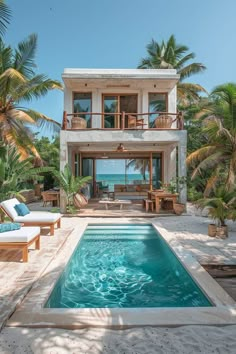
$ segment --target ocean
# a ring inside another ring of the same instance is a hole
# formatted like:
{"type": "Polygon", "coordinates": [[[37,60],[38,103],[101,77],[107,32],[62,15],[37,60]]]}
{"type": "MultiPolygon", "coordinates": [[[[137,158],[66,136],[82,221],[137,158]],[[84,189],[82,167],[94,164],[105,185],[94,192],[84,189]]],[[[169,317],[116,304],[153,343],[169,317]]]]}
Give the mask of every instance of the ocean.
{"type": "Polygon", "coordinates": [[[97,174],[96,177],[96,181],[102,181],[103,183],[103,185],[107,185],[109,186],[109,190],[112,191],[114,190],[114,184],[144,184],[149,183],[149,177],[147,173],[146,174],[146,181],[144,180],[142,175],[138,173],[139,174],[97,174]]]}

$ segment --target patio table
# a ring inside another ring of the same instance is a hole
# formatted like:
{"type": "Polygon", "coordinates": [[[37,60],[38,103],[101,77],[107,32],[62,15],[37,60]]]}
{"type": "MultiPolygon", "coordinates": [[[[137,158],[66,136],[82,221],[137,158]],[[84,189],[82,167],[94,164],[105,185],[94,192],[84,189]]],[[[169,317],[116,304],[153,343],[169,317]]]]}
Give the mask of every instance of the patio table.
{"type": "Polygon", "coordinates": [[[162,192],[149,191],[148,194],[148,199],[155,200],[155,204],[156,212],[158,213],[160,210],[160,200],[163,199],[167,199],[167,198],[172,200],[173,202],[173,204],[177,202],[178,195],[177,193],[173,194],[164,191],[162,192]]]}

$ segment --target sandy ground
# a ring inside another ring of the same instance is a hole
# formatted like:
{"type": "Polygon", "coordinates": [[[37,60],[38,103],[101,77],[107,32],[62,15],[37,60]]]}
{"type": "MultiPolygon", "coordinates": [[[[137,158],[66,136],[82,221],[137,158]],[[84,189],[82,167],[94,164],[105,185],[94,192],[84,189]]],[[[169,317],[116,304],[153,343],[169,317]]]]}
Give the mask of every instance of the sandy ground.
{"type": "MultiPolygon", "coordinates": [[[[218,353],[223,354],[232,353],[236,353],[236,325],[223,327],[207,326],[185,326],[173,328],[156,328],[150,327],[138,328],[134,328],[123,330],[112,330],[99,328],[93,328],[77,330],[47,329],[9,328],[5,327],[0,334],[0,354],[11,354],[32,353],[41,354],[72,353],[87,354],[107,353],[111,354],[116,353],[122,354],[183,353],[218,353]]],[[[179,242],[199,260],[202,264],[215,262],[236,264],[236,223],[230,223],[230,237],[226,240],[220,240],[212,239],[207,236],[207,225],[210,221],[196,213],[191,206],[188,210],[188,215],[182,217],[162,218],[157,218],[157,223],[164,227],[170,232],[174,233],[179,242]]],[[[71,227],[77,222],[74,218],[63,221],[71,227]]]]}
{"type": "Polygon", "coordinates": [[[186,326],[174,328],[155,328],[151,327],[130,329],[126,330],[88,329],[68,331],[57,329],[27,329],[19,328],[15,329],[5,328],[0,335],[0,354],[27,354],[31,353],[40,354],[72,354],[96,354],[101,353],[108,354],[149,354],[156,353],[167,354],[171,353],[176,354],[205,353],[221,353],[219,354],[235,353],[236,349],[236,325],[224,327],[212,327],[186,326]]]}

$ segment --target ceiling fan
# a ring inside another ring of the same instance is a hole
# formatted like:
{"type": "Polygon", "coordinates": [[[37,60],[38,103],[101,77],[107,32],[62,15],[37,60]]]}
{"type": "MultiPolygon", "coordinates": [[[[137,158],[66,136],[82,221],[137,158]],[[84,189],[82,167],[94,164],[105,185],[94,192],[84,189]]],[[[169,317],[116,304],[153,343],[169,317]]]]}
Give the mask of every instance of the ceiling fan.
{"type": "Polygon", "coordinates": [[[124,145],[121,143],[117,146],[116,151],[117,152],[125,152],[129,150],[125,149],[124,145]]]}

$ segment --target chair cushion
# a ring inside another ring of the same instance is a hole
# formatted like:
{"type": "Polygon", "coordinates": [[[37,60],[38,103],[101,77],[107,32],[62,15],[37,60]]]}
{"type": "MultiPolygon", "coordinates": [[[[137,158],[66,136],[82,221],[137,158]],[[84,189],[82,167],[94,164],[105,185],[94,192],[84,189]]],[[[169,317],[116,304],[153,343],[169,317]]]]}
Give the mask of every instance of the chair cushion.
{"type": "Polygon", "coordinates": [[[14,221],[18,222],[27,223],[33,222],[46,223],[52,223],[57,221],[60,219],[61,215],[60,213],[41,212],[39,212],[41,211],[31,211],[30,214],[28,214],[24,216],[17,216],[14,221]]]}
{"type": "Polygon", "coordinates": [[[20,204],[20,202],[15,198],[14,198],[1,202],[1,204],[0,204],[6,212],[10,217],[13,221],[18,215],[14,207],[15,207],[16,204],[20,204]]]}
{"type": "Polygon", "coordinates": [[[21,225],[18,223],[2,223],[4,224],[0,224],[0,233],[6,232],[9,231],[17,230],[21,228],[21,225]]]}
{"type": "Polygon", "coordinates": [[[0,233],[0,244],[3,242],[29,242],[35,237],[40,234],[40,228],[38,227],[21,227],[21,229],[17,230],[0,233]]]}
{"type": "Polygon", "coordinates": [[[126,185],[126,188],[127,192],[135,192],[135,188],[136,189],[134,185],[126,185]]]}
{"type": "Polygon", "coordinates": [[[17,212],[18,215],[20,216],[24,216],[30,213],[30,211],[27,206],[23,203],[18,203],[20,204],[16,204],[14,207],[17,212]]]}

